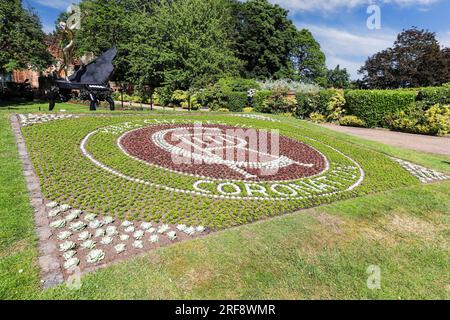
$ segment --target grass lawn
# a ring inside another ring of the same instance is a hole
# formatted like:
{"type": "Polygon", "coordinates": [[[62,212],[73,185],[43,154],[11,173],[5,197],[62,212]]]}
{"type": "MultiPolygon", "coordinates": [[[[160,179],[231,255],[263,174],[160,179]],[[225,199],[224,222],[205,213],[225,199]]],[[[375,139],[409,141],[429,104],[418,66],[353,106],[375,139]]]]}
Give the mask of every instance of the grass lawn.
{"type": "MultiPolygon", "coordinates": [[[[34,234],[33,215],[9,122],[10,113],[44,110],[45,104],[0,107],[0,240],[0,299],[184,299],[311,299],[315,298],[360,299],[448,299],[450,295],[449,246],[450,182],[427,185],[416,184],[390,189],[374,194],[361,194],[357,197],[218,232],[207,237],[180,243],[153,251],[141,257],[83,276],[81,290],[72,291],[64,285],[44,291],[39,288],[37,240],[34,234]],[[369,276],[366,269],[373,264],[381,268],[381,290],[368,290],[366,283],[369,276]]],[[[356,148],[369,148],[374,155],[381,153],[394,156],[449,173],[450,167],[448,158],[395,148],[337,133],[303,121],[278,117],[293,127],[341,144],[350,144],[356,148]]],[[[87,108],[63,104],[58,107],[71,112],[87,112],[87,108]]],[[[153,112],[159,115],[167,113],[153,112]]]]}

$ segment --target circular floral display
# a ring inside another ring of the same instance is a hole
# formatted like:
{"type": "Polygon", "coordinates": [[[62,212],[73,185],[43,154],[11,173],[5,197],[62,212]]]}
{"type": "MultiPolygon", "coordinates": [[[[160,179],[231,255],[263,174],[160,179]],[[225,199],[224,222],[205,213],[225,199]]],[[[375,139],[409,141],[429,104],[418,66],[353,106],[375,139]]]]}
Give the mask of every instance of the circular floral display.
{"type": "Polygon", "coordinates": [[[95,164],[110,173],[128,181],[173,192],[219,199],[272,200],[327,198],[354,189],[364,180],[364,173],[359,164],[338,150],[317,141],[304,137],[308,143],[280,135],[275,131],[267,131],[223,124],[178,122],[164,123],[141,122],[137,121],[108,127],[91,132],[82,142],[80,147],[83,154],[95,164]]]}
{"type": "Polygon", "coordinates": [[[213,179],[223,179],[266,181],[278,181],[299,179],[319,174],[325,170],[328,164],[325,156],[313,148],[304,143],[279,135],[275,132],[271,132],[253,129],[246,129],[223,125],[191,126],[169,125],[156,125],[128,132],[120,138],[119,143],[124,151],[131,156],[149,163],[181,173],[191,174],[213,179]]]}

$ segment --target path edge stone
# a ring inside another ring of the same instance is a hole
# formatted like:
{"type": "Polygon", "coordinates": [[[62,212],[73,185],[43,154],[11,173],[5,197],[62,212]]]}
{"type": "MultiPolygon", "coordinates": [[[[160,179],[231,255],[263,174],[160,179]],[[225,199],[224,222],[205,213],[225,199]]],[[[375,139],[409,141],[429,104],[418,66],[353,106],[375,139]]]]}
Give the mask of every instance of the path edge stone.
{"type": "Polygon", "coordinates": [[[38,260],[40,271],[41,284],[44,289],[50,288],[58,285],[64,283],[64,278],[58,258],[57,243],[51,240],[52,231],[49,226],[49,220],[47,216],[47,212],[44,198],[41,191],[39,180],[33,168],[22,132],[18,114],[12,114],[10,119],[12,130],[15,136],[17,148],[22,166],[24,179],[25,179],[30,199],[30,203],[34,210],[34,220],[35,230],[38,240],[38,244],[39,255],[38,260]]]}

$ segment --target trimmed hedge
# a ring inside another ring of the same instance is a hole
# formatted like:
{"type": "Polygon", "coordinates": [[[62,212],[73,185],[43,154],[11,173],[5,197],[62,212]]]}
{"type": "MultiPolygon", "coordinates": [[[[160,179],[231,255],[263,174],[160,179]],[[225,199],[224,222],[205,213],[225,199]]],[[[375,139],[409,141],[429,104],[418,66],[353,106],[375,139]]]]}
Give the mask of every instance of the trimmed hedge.
{"type": "Polygon", "coordinates": [[[386,127],[385,118],[388,116],[399,111],[407,109],[411,104],[415,102],[417,94],[413,91],[385,90],[350,90],[345,92],[346,107],[348,114],[356,116],[365,122],[368,127],[386,127]]]}
{"type": "Polygon", "coordinates": [[[272,91],[268,90],[258,90],[254,96],[253,99],[253,106],[255,111],[258,112],[262,112],[265,110],[265,106],[267,102],[267,100],[270,96],[272,93],[272,91]]]}
{"type": "Polygon", "coordinates": [[[446,87],[428,87],[420,89],[417,98],[418,101],[423,101],[426,105],[426,106],[430,107],[437,104],[450,104],[450,87],[444,86],[446,87]]]}
{"type": "Polygon", "coordinates": [[[228,109],[232,112],[242,112],[244,108],[248,106],[248,96],[246,92],[230,92],[226,94],[227,105],[228,109]]]}

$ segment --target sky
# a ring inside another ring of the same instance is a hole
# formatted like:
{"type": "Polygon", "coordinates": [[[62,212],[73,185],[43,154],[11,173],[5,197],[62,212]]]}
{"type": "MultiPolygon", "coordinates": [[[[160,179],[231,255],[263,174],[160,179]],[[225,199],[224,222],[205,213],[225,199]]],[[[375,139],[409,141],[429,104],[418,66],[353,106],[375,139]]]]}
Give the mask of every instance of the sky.
{"type": "MultiPolygon", "coordinates": [[[[290,17],[299,29],[305,28],[309,29],[320,44],[326,55],[328,68],[333,68],[339,65],[343,68],[347,68],[353,79],[359,78],[357,71],[364,63],[368,57],[392,45],[398,33],[413,26],[430,30],[436,33],[441,44],[450,47],[450,24],[448,16],[450,9],[450,1],[446,0],[268,0],[289,10],[290,17]],[[368,29],[367,22],[374,12],[366,13],[370,5],[377,5],[380,10],[380,29],[368,29]]],[[[65,10],[71,4],[80,0],[23,0],[25,5],[33,8],[40,16],[45,31],[50,33],[54,28],[54,22],[61,11],[65,10]]]]}

